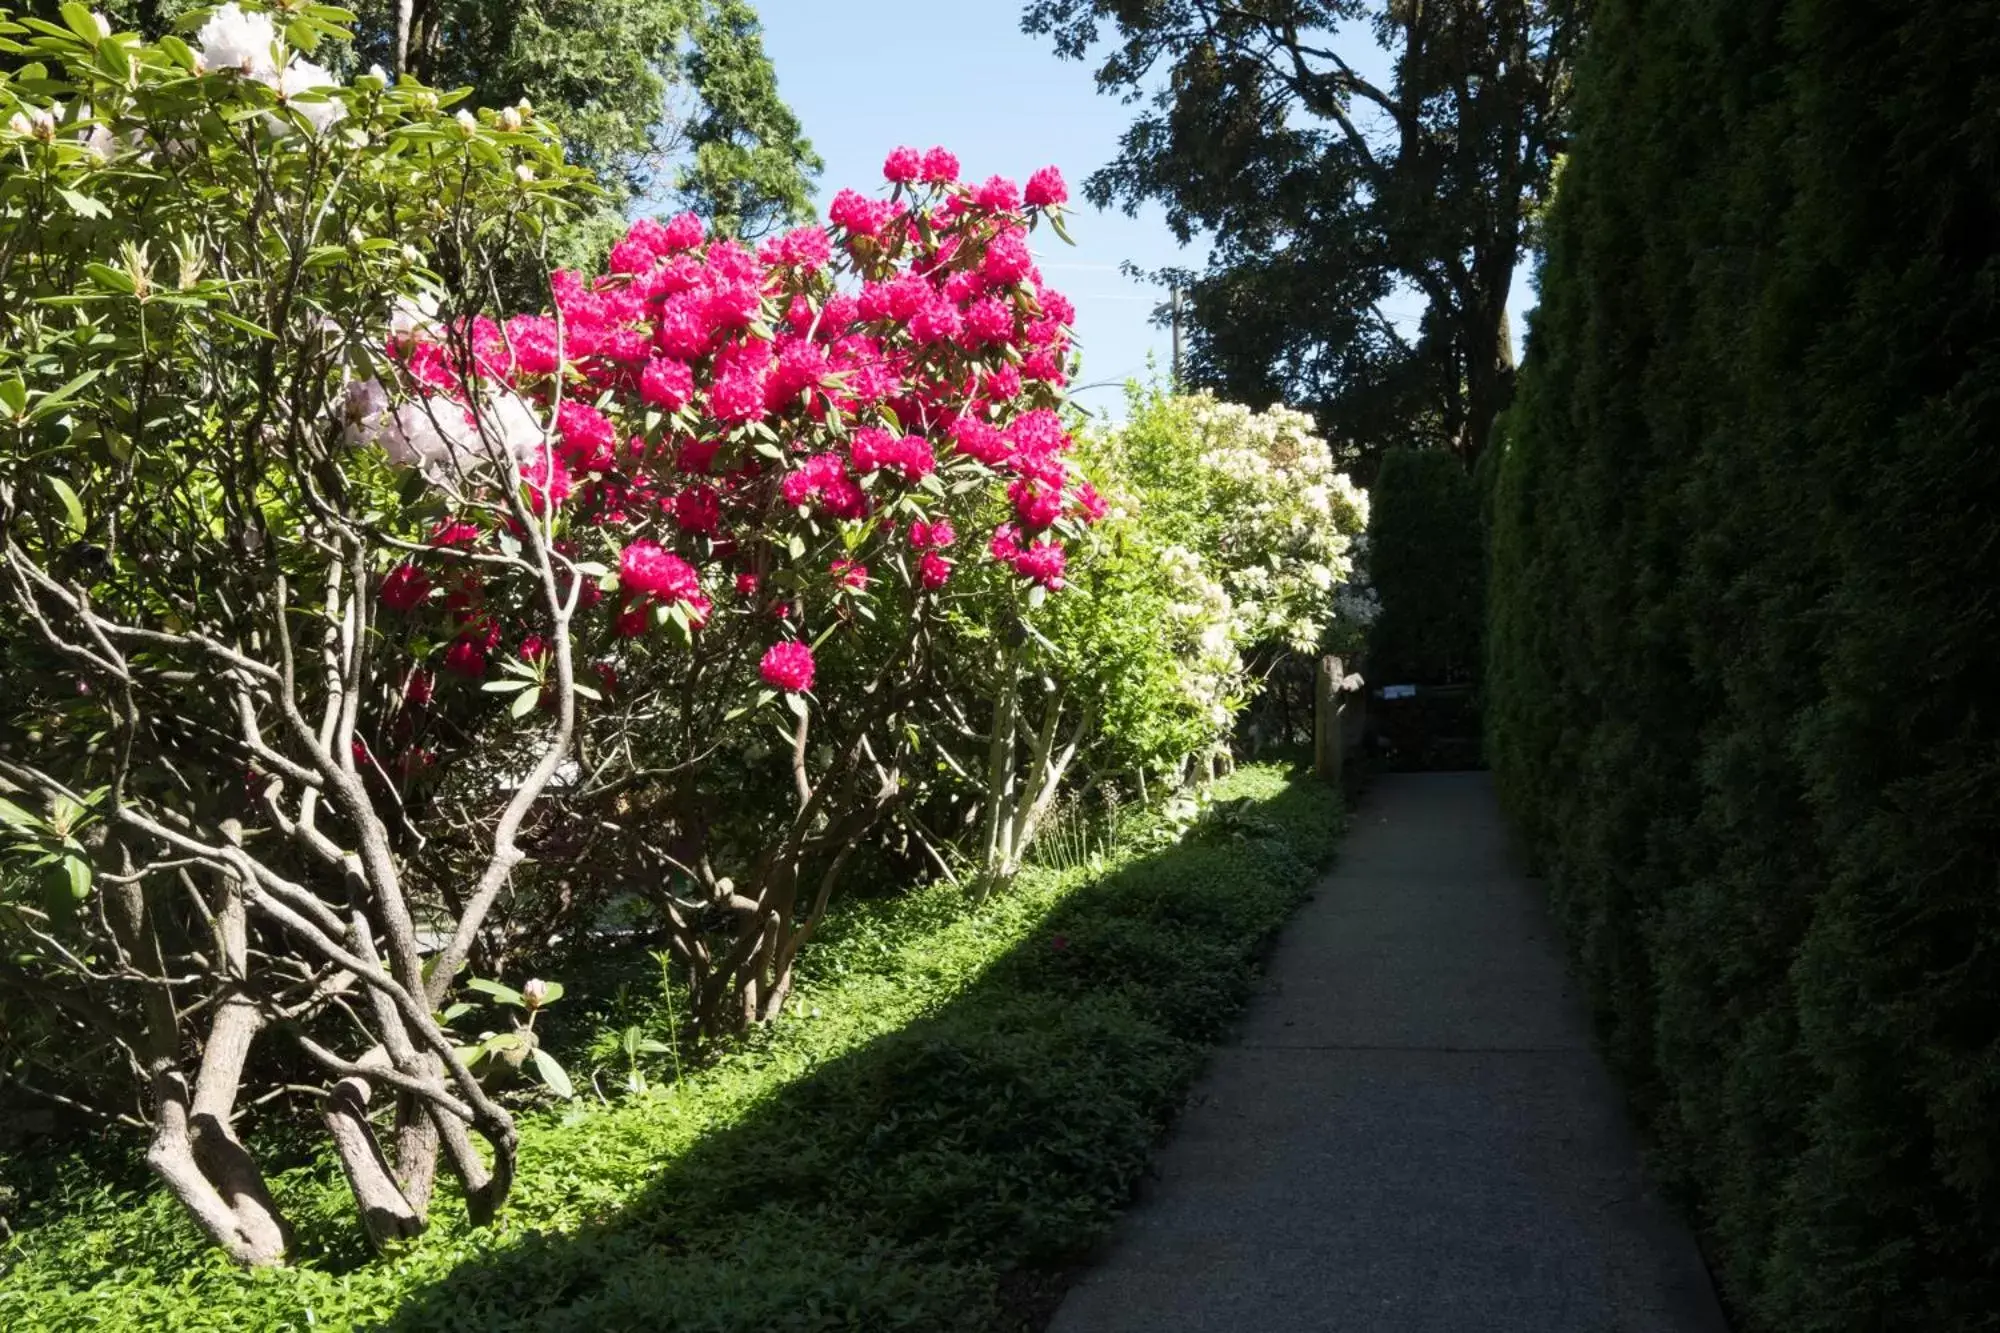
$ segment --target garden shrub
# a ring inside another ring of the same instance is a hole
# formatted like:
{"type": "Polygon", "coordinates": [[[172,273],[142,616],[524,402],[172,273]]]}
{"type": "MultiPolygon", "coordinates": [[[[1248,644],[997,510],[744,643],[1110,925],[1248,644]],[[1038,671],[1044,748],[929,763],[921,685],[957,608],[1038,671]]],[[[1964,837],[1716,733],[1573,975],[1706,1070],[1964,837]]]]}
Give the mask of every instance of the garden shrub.
{"type": "MultiPolygon", "coordinates": [[[[853,904],[805,957],[794,999],[800,1017],[678,1076],[665,1054],[647,1054],[648,1093],[523,1117],[522,1177],[503,1233],[444,1218],[387,1262],[357,1265],[336,1173],[328,1162],[282,1175],[275,1185],[302,1226],[299,1263],[250,1274],[205,1251],[168,1202],[79,1187],[59,1215],[0,1251],[0,1325],[25,1333],[98,1325],[187,1333],[240,1329],[556,1330],[652,1327],[680,1330],[1021,1329],[1047,1319],[1067,1271],[1107,1230],[1143,1176],[1152,1147],[1254,981],[1260,947],[1303,897],[1339,835],[1339,795],[1309,778],[1249,765],[1216,785],[1216,807],[1243,806],[1241,817],[1198,819],[1177,841],[1151,817],[1134,817],[1099,865],[1067,873],[1028,867],[1011,891],[976,905],[949,885],[853,904]]],[[[657,992],[630,1015],[658,1034],[673,1023],[657,992]]],[[[587,1067],[579,1043],[558,1048],[572,1069],[587,1067]]]]}
{"type": "MultiPolygon", "coordinates": [[[[342,393],[428,279],[477,290],[493,248],[531,242],[565,211],[578,183],[551,134],[518,108],[476,114],[427,89],[366,74],[343,86],[310,56],[342,35],[343,10],[303,4],[281,17],[228,4],[189,23],[190,38],[144,42],[73,3],[54,22],[0,19],[0,155],[0,601],[8,607],[7,700],[0,719],[7,1007],[43,1039],[9,1046],[10,1074],[41,1060],[79,1091],[114,1068],[151,1133],[147,1162],[215,1242],[246,1263],[275,1263],[287,1246],[288,1222],[237,1129],[246,1067],[281,1085],[288,1075],[251,1057],[280,1032],[327,1090],[320,1110],[376,1240],[421,1226],[441,1149],[482,1220],[506,1198],[515,1160],[512,1116],[481,1084],[434,1014],[442,1005],[416,946],[419,919],[460,957],[492,901],[477,891],[443,906],[394,856],[410,813],[389,789],[394,740],[375,726],[409,666],[378,650],[371,583],[427,518],[378,452],[356,453],[342,436],[342,393]],[[394,1105],[397,1177],[392,1179],[365,1106],[383,1088],[394,1105]]],[[[568,717],[536,739],[468,717],[459,746],[488,776],[465,818],[500,824],[471,859],[493,888],[511,865],[510,824],[531,804],[568,739],[568,717]],[[490,760],[507,748],[544,771],[497,794],[490,760]]],[[[522,598],[561,622],[552,584],[522,598]]],[[[548,574],[548,552],[531,538],[519,564],[548,574]]],[[[438,423],[399,416],[406,446],[438,423]]]]}
{"type": "Polygon", "coordinates": [[[565,986],[523,969],[621,917],[665,934],[687,1002],[667,1049],[769,1023],[783,1013],[803,946],[825,925],[843,875],[914,838],[944,875],[969,859],[980,894],[1011,879],[1073,768],[1180,770],[1213,752],[1240,689],[1242,644],[1323,633],[1364,506],[1295,417],[1194,402],[1187,444],[1206,486],[1201,557],[1147,526],[1166,474],[1130,478],[1075,444],[1061,411],[1074,311],[1033,264],[1030,231],[1063,228],[1060,174],[965,184],[946,149],[890,153],[887,198],[842,191],[823,226],[800,226],[748,248],[689,215],[636,221],[594,275],[549,268],[547,238],[588,190],[532,107],[453,109],[454,97],[369,72],[343,84],[309,55],[346,39],[344,10],[225,5],[150,43],[79,6],[5,25],[0,182],[0,594],[24,630],[1,644],[14,690],[0,715],[7,1065],[53,1099],[148,1131],[147,1162],[211,1240],[244,1264],[283,1260],[298,1229],[263,1169],[299,1153],[301,1120],[247,1112],[312,1089],[372,1247],[389,1250],[424,1230],[442,1156],[474,1221],[491,1222],[522,1175],[515,1112],[577,1089],[545,1038],[562,1030],[565,986]],[[542,246],[547,308],[505,308],[525,247],[542,246]],[[245,1138],[255,1126],[288,1146],[261,1166],[245,1138]]]}
{"type": "Polygon", "coordinates": [[[1374,683],[1452,684],[1473,680],[1479,665],[1484,607],[1484,544],[1477,483],[1460,458],[1445,450],[1392,449],[1384,454],[1372,491],[1367,564],[1381,610],[1368,633],[1367,672],[1374,683]]]}
{"type": "MultiPolygon", "coordinates": [[[[10,1058],[64,1060],[49,1031],[83,1032],[140,1088],[151,1165],[219,1245],[249,1264],[281,1259],[290,1227],[234,1125],[245,1085],[328,1083],[320,1109],[376,1245],[422,1229],[440,1150],[483,1221],[506,1199],[518,1162],[503,1086],[525,1069],[562,1097],[572,1085],[534,1030],[560,985],[492,977],[531,899],[570,901],[575,864],[640,866],[684,963],[699,1032],[774,1018],[850,854],[905,794],[941,679],[936,636],[950,599],[1017,633],[1065,582],[1066,548],[1104,509],[1071,464],[1059,405],[1073,312],[1037,274],[1026,240],[1067,198],[1058,173],[965,186],[944,149],[890,155],[891,198],[837,197],[828,229],[801,226],[749,249],[684,216],[635,224],[599,276],[552,273],[553,314],[494,309],[496,259],[543,235],[579,190],[557,143],[526,106],[474,114],[408,80],[338,82],[308,55],[345,32],[332,8],[272,14],[231,4],[188,18],[192,38],[144,42],[78,5],[0,29],[19,66],[0,75],[7,211],[0,213],[1,592],[17,620],[0,765],[7,839],[8,1001],[36,1016],[10,1058]],[[394,1154],[377,1146],[371,1095],[394,1099],[394,1154]],[[477,995],[524,1016],[470,1036],[477,995]],[[280,1037],[300,1071],[252,1056],[280,1037]]],[[[544,922],[551,934],[591,923],[574,911],[544,922]]]]}
{"type": "Polygon", "coordinates": [[[1724,1292],[1744,1328],[1788,1332],[1991,1329],[2000,1306],[2000,894],[2000,721],[1993,666],[2000,647],[2000,348],[2000,103],[1991,74],[2000,41],[1989,7],[1931,3],[1892,7],[1832,0],[1665,6],[1601,3],[1578,79],[1576,137],[1556,194],[1520,399],[1507,426],[1493,504],[1488,745],[1507,804],[1528,836],[1593,993],[1610,1052],[1630,1078],[1670,1180],[1690,1196],[1724,1292]]]}
{"type": "Polygon", "coordinates": [[[1248,705],[1256,704],[1279,719],[1252,718],[1252,740],[1290,731],[1294,688],[1304,679],[1306,731],[1310,735],[1312,656],[1327,651],[1353,657],[1378,609],[1363,558],[1370,496],[1335,468],[1331,451],[1305,415],[1280,406],[1261,413],[1204,393],[1178,395],[1134,384],[1125,426],[1088,437],[1083,448],[1090,467],[1124,487],[1152,543],[1169,559],[1199,573],[1203,596],[1224,614],[1210,636],[1219,661],[1224,648],[1238,660],[1208,753],[1224,753],[1248,705]]]}

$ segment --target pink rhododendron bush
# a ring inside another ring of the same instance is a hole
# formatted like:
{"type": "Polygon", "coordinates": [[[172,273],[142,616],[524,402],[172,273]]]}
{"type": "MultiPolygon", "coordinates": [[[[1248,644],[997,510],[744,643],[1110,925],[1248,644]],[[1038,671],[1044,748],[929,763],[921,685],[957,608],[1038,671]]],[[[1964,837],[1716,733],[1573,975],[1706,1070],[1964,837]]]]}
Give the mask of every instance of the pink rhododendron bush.
{"type": "Polygon", "coordinates": [[[797,950],[817,928],[851,856],[922,780],[948,616],[1010,614],[1064,588],[1068,550],[1103,507],[1068,459],[1072,439],[1057,411],[1068,358],[1070,303],[1041,283],[1028,249],[1029,230],[1063,194],[1058,176],[963,185],[947,151],[891,155],[888,199],[838,194],[827,227],[805,226],[755,245],[707,236],[694,216],[636,223],[598,275],[556,272],[549,313],[455,320],[417,315],[390,341],[381,377],[350,383],[345,428],[356,448],[377,448],[437,505],[432,536],[383,575],[379,626],[419,666],[390,766],[420,773],[435,763],[432,722],[503,699],[526,721],[576,700],[577,753],[538,829],[546,864],[589,860],[596,894],[629,889],[660,908],[688,970],[698,1027],[769,1019],[783,1002],[797,950]],[[554,553],[567,609],[559,626],[516,554],[537,541],[554,553]],[[565,631],[574,647],[569,680],[550,644],[565,631]]]}
{"type": "MultiPolygon", "coordinates": [[[[22,68],[0,73],[0,589],[10,609],[0,770],[10,1029],[18,1051],[61,1051],[51,1095],[100,1094],[150,1131],[150,1163],[209,1238],[249,1264],[281,1259],[290,1231],[235,1123],[244,1099],[319,1082],[319,1113],[375,1244],[421,1229],[442,1157],[477,1221],[492,1217],[511,1185],[517,1132],[500,1090],[523,1070],[564,1096],[569,1078],[538,1046],[533,1019],[561,988],[498,982],[515,951],[591,925],[591,907],[622,891],[652,903],[672,932],[703,1032],[771,1018],[852,857],[882,846],[936,771],[948,622],[1011,635],[1066,583],[1102,501],[1072,465],[1060,406],[1072,311],[1036,274],[1028,237],[1065,199],[1059,175],[963,184],[947,151],[891,155],[888,198],[839,194],[828,221],[751,244],[712,236],[692,217],[637,223],[599,274],[553,273],[544,311],[486,309],[489,275],[536,244],[578,186],[529,106],[475,112],[371,73],[344,84],[309,57],[342,13],[306,5],[280,18],[232,4],[190,20],[190,39],[145,43],[71,4],[58,23],[0,22],[0,43],[22,68]]],[[[974,679],[944,713],[972,727],[1000,682],[974,679]]]]}
{"type": "Polygon", "coordinates": [[[513,1185],[519,1105],[575,1092],[535,1029],[562,986],[526,974],[626,912],[665,936],[697,1041],[779,1016],[800,954],[851,879],[943,874],[985,893],[1015,874],[1059,792],[1127,772],[1173,774],[1217,738],[1238,687],[1223,598],[1192,557],[1151,530],[1133,487],[1083,473],[1064,406],[1074,310],[1038,273],[1030,240],[1062,229],[1060,174],[967,181],[946,149],[890,153],[880,193],[839,192],[823,224],[749,241],[714,234],[695,216],[637,221],[597,272],[549,271],[539,247],[586,187],[530,105],[478,110],[376,72],[341,80],[311,57],[346,16],[310,3],[275,12],[224,4],[150,44],[72,3],[52,22],[0,19],[0,378],[0,661],[10,689],[0,713],[0,1072],[49,1100],[122,1118],[149,1134],[148,1162],[206,1236],[245,1264],[281,1261],[291,1230],[239,1128],[246,1106],[308,1098],[378,1247],[422,1230],[443,1161],[475,1221],[490,1221],[513,1185]],[[546,306],[497,309],[496,274],[547,272],[546,306]]]}

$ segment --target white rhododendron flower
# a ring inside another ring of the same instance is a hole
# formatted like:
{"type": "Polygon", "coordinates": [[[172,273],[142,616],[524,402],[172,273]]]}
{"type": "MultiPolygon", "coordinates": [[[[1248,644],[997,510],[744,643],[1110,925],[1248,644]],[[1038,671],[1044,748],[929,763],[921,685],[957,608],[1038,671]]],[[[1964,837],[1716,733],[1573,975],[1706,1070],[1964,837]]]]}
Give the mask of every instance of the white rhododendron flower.
{"type": "Polygon", "coordinates": [[[197,51],[203,67],[212,71],[234,70],[242,75],[273,86],[277,85],[279,74],[275,49],[279,34],[270,17],[262,13],[246,12],[233,2],[220,6],[196,33],[197,51]]]}
{"type": "Polygon", "coordinates": [[[1261,413],[1203,394],[1191,410],[1208,500],[1216,511],[1230,515],[1229,548],[1262,556],[1219,573],[1234,596],[1238,640],[1243,646],[1280,639],[1301,652],[1316,651],[1330,622],[1352,628],[1339,594],[1355,576],[1355,535],[1366,529],[1367,495],[1336,469],[1331,452],[1305,414],[1280,406],[1261,413]]]}
{"type": "Polygon", "coordinates": [[[532,405],[520,395],[510,390],[493,392],[482,415],[488,434],[493,436],[498,447],[511,454],[519,465],[525,466],[541,457],[545,448],[546,432],[532,405]]]}
{"type": "Polygon", "coordinates": [[[399,296],[389,316],[389,337],[397,346],[407,346],[413,339],[436,325],[439,313],[438,297],[432,292],[424,292],[415,297],[399,296]]]}
{"type": "MultiPolygon", "coordinates": [[[[247,12],[233,2],[216,9],[196,35],[196,69],[207,72],[231,71],[269,86],[307,120],[314,135],[322,134],[345,117],[346,107],[336,99],[322,97],[293,102],[301,94],[340,86],[329,70],[282,47],[277,28],[269,16],[259,12],[247,12]]],[[[290,126],[276,116],[266,118],[275,133],[284,134],[290,126]]]]}
{"type": "Polygon", "coordinates": [[[455,459],[462,465],[477,458],[480,444],[476,428],[463,407],[443,397],[405,403],[381,417],[377,439],[392,463],[405,467],[438,468],[455,459]]]}
{"type": "Polygon", "coordinates": [[[527,399],[509,389],[495,389],[482,402],[476,420],[459,401],[441,395],[392,406],[388,391],[378,379],[349,381],[335,414],[348,447],[380,446],[396,466],[432,469],[448,463],[464,470],[497,459],[496,453],[509,454],[523,468],[543,458],[549,438],[543,422],[527,399]]]}
{"type": "MultiPolygon", "coordinates": [[[[276,86],[280,94],[289,102],[299,94],[338,86],[330,71],[310,61],[294,58],[283,70],[276,86]]],[[[310,123],[315,134],[321,134],[345,116],[346,108],[340,101],[330,98],[317,98],[294,103],[294,108],[310,123]]]]}
{"type": "Polygon", "coordinates": [[[351,447],[360,447],[373,442],[380,430],[380,419],[389,409],[388,393],[378,379],[371,378],[366,380],[350,381],[346,386],[339,412],[344,442],[351,447]]]}

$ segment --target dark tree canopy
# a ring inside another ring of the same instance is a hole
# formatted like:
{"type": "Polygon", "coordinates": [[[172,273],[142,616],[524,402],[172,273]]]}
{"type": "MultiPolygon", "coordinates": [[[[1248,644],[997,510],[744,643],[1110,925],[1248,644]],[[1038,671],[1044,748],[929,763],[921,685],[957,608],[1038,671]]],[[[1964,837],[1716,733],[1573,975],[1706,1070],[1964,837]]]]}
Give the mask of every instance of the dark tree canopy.
{"type": "MultiPolygon", "coordinates": [[[[434,88],[470,87],[478,105],[512,105],[525,98],[560,129],[569,159],[590,169],[607,193],[603,212],[575,227],[570,248],[585,252],[618,227],[624,208],[641,195],[698,211],[724,229],[755,236],[810,215],[811,182],[823,165],[779,92],[755,10],[748,0],[409,0],[405,66],[434,88]]],[[[352,69],[397,68],[398,0],[359,0],[351,51],[321,53],[323,62],[352,69]]],[[[151,34],[165,32],[182,15],[204,6],[177,0],[112,0],[103,7],[116,24],[151,34]]],[[[56,0],[31,0],[27,12],[55,14],[56,0]]]]}
{"type": "Polygon", "coordinates": [[[1181,241],[1205,235],[1214,245],[1206,272],[1181,277],[1190,295],[1190,378],[1256,404],[1282,399],[1316,412],[1339,448],[1368,455],[1395,443],[1447,443],[1470,462],[1511,392],[1513,362],[1504,313],[1512,279],[1559,153],[1577,0],[1243,0],[1032,0],[1022,27],[1053,38],[1059,55],[1083,60],[1109,38],[1097,82],[1140,107],[1117,158],[1090,178],[1086,194],[1099,206],[1160,202],[1181,241]],[[1340,54],[1342,26],[1364,24],[1392,58],[1392,79],[1378,87],[1340,54]],[[1428,304],[1416,337],[1406,337],[1382,311],[1387,297],[1414,288],[1428,304]]]}

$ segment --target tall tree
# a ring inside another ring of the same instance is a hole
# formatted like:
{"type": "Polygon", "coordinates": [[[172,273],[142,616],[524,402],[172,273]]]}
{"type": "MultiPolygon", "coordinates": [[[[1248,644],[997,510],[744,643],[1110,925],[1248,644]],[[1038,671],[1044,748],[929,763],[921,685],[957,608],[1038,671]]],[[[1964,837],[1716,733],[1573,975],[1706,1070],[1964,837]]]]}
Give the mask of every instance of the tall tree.
{"type": "Polygon", "coordinates": [[[644,194],[692,207],[724,229],[755,235],[809,215],[811,179],[822,167],[794,114],[781,99],[755,10],[746,0],[366,0],[357,6],[356,57],[394,67],[404,8],[408,8],[407,70],[433,87],[471,86],[482,103],[501,106],[525,98],[557,120],[572,159],[593,169],[615,209],[644,194]]]}
{"type": "MultiPolygon", "coordinates": [[[[603,210],[572,228],[568,249],[587,252],[619,227],[625,208],[641,196],[697,211],[723,229],[755,236],[810,215],[811,182],[823,165],[780,93],[754,6],[747,0],[359,0],[350,50],[320,52],[322,62],[355,71],[376,64],[440,88],[470,87],[477,105],[504,106],[526,99],[561,132],[569,160],[589,168],[606,192],[603,210]]],[[[116,25],[157,37],[190,11],[211,7],[191,0],[110,0],[101,4],[116,25]]],[[[30,0],[26,11],[58,22],[56,0],[30,0]]],[[[594,257],[580,253],[564,256],[585,265],[594,257]]]]}
{"type": "Polygon", "coordinates": [[[1086,59],[1110,29],[1114,37],[1096,75],[1101,88],[1141,107],[1114,160],[1089,178],[1087,196],[1099,206],[1160,202],[1178,239],[1209,238],[1213,248],[1204,274],[1172,274],[1189,286],[1190,378],[1258,403],[1283,398],[1314,410],[1338,442],[1364,453],[1415,438],[1447,443],[1469,463],[1482,451],[1514,379],[1505,305],[1559,152],[1579,0],[1031,0],[1022,28],[1051,38],[1062,57],[1086,59]],[[1363,24],[1392,61],[1386,86],[1364,76],[1340,47],[1353,26],[1363,24]],[[1413,337],[1386,315],[1383,302],[1407,288],[1420,293],[1428,307],[1413,337]]]}

